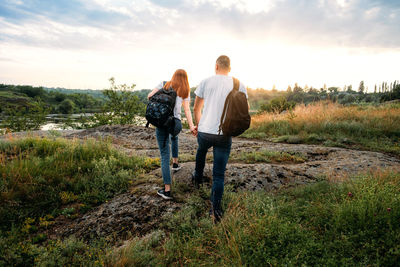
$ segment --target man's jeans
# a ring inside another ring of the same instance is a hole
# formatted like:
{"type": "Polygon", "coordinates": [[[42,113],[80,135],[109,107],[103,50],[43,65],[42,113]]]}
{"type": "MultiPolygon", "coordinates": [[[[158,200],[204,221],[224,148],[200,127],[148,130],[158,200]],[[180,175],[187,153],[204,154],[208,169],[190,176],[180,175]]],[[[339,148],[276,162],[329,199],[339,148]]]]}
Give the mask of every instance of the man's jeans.
{"type": "Polygon", "coordinates": [[[213,156],[214,160],[213,165],[213,181],[211,195],[211,200],[214,209],[221,209],[221,202],[224,189],[224,179],[226,167],[229,157],[231,149],[232,138],[227,136],[210,134],[199,132],[197,137],[198,143],[198,148],[196,156],[195,179],[202,179],[206,160],[206,155],[209,148],[213,146],[213,156]]]}
{"type": "MultiPolygon", "coordinates": [[[[171,141],[171,145],[172,155],[173,158],[178,158],[178,134],[175,137],[169,134],[168,129],[162,128],[156,128],[156,136],[160,153],[161,159],[161,163],[162,175],[164,184],[171,184],[170,161],[170,154],[169,141],[171,141]]],[[[175,119],[175,127],[179,133],[182,128],[182,125],[180,120],[175,119]],[[179,129],[176,128],[181,128],[179,129]]]]}

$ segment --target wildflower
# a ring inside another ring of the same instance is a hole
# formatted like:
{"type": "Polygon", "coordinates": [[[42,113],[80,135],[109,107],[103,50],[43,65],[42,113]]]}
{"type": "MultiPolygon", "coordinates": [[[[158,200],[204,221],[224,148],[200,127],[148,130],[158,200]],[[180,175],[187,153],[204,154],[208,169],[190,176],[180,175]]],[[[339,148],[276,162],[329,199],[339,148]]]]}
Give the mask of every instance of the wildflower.
{"type": "Polygon", "coordinates": [[[351,197],[353,197],[353,194],[350,192],[348,192],[348,196],[351,197]]]}
{"type": "Polygon", "coordinates": [[[387,208],[387,211],[390,212],[391,212],[391,208],[387,208]]]}

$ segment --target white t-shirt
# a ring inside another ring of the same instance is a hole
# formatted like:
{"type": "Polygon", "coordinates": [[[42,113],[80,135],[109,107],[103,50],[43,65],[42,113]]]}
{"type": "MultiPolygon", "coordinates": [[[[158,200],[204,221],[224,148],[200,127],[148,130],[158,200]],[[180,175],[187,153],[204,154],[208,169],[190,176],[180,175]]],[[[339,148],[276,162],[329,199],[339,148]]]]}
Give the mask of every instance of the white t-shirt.
{"type": "MultiPolygon", "coordinates": [[[[198,131],[200,132],[218,135],[220,121],[224,106],[226,98],[230,92],[233,88],[233,81],[232,77],[225,75],[214,75],[200,82],[195,91],[195,94],[199,97],[204,99],[204,106],[201,119],[198,126],[198,131]]],[[[247,98],[247,92],[246,88],[243,83],[240,82],[239,91],[245,93],[247,98]]]]}
{"type": "MultiPolygon", "coordinates": [[[[174,109],[174,117],[179,119],[180,121],[181,119],[181,112],[182,102],[185,101],[189,101],[190,103],[190,92],[188,96],[188,97],[184,99],[183,99],[179,96],[177,96],[174,109]]],[[[162,82],[155,87],[158,89],[162,89],[163,87],[164,82],[162,82]]]]}

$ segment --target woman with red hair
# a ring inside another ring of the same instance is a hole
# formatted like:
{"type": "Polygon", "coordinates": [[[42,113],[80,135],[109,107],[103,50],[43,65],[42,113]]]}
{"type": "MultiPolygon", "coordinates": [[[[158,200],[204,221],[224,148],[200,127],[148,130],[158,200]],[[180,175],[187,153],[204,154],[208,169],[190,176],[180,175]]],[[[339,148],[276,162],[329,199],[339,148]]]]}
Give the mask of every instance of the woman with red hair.
{"type": "Polygon", "coordinates": [[[187,73],[182,69],[177,69],[173,75],[171,80],[166,82],[162,82],[147,95],[149,99],[160,90],[164,89],[169,90],[173,89],[177,94],[174,111],[174,129],[171,130],[163,128],[156,128],[156,135],[161,157],[161,166],[164,185],[164,189],[158,190],[156,193],[165,199],[171,199],[171,176],[169,162],[170,164],[170,153],[169,142],[171,139],[171,146],[173,162],[172,170],[177,172],[180,168],[178,161],[178,133],[182,130],[181,115],[181,108],[183,104],[186,117],[191,131],[193,135],[196,135],[197,131],[193,123],[190,107],[190,90],[187,73]]]}

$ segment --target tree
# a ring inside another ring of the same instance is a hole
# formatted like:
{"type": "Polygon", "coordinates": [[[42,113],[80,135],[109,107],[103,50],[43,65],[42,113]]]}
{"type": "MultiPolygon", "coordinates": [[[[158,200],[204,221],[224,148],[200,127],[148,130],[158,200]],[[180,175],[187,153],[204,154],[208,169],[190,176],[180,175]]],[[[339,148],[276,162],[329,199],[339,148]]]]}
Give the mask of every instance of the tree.
{"type": "Polygon", "coordinates": [[[25,86],[17,86],[17,89],[22,93],[23,93],[32,98],[37,97],[42,97],[45,93],[43,87],[37,87],[27,86],[23,85],[25,86]]]}
{"type": "Polygon", "coordinates": [[[59,112],[63,113],[64,114],[72,114],[75,109],[75,104],[72,100],[67,98],[68,99],[64,99],[60,104],[58,108],[59,112]]]}
{"type": "Polygon", "coordinates": [[[46,116],[49,111],[47,107],[40,101],[37,102],[29,103],[29,105],[20,107],[18,109],[14,108],[8,108],[4,110],[4,120],[0,124],[0,128],[6,128],[14,132],[24,131],[31,130],[38,130],[46,121],[46,116]]]}
{"type": "Polygon", "coordinates": [[[143,116],[145,111],[145,104],[142,103],[137,95],[134,94],[133,89],[137,85],[133,84],[129,86],[125,84],[121,85],[116,85],[114,77],[109,79],[111,84],[109,89],[104,90],[103,93],[105,97],[105,102],[102,108],[101,112],[96,113],[91,117],[89,117],[88,122],[86,126],[111,125],[116,124],[122,124],[122,125],[135,123],[138,119],[139,116],[143,116]]]}
{"type": "Polygon", "coordinates": [[[347,88],[347,92],[350,93],[354,92],[353,91],[352,88],[352,85],[349,85],[347,88]]]}
{"type": "Polygon", "coordinates": [[[359,86],[358,91],[360,94],[363,94],[365,90],[364,83],[364,81],[361,81],[359,86]]]}

